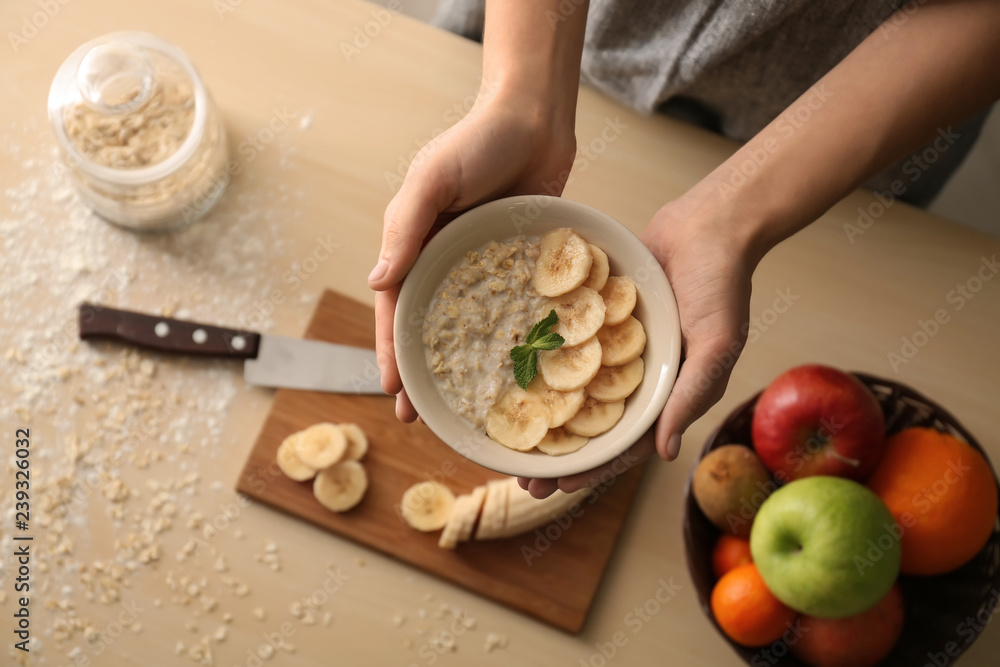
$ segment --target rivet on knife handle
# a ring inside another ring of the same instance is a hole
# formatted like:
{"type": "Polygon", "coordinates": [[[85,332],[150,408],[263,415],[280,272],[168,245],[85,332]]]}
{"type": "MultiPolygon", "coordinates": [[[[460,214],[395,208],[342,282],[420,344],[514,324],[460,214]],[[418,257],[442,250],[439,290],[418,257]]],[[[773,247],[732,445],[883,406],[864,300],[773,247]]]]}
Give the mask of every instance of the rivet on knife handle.
{"type": "Polygon", "coordinates": [[[183,354],[246,359],[257,357],[260,339],[260,334],[164,317],[160,317],[112,308],[97,304],[81,303],[79,314],[80,338],[106,338],[164,352],[175,352],[183,354]]]}

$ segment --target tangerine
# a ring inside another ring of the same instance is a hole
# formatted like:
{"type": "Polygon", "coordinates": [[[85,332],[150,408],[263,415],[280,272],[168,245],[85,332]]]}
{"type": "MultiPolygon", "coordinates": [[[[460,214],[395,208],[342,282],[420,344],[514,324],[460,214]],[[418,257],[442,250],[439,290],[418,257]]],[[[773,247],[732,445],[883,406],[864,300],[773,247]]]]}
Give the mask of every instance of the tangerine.
{"type": "Polygon", "coordinates": [[[928,428],[915,427],[904,430],[888,439],[882,460],[867,482],[868,487],[884,501],[895,518],[900,536],[902,556],[901,572],[914,575],[936,575],[954,570],[971,560],[985,545],[995,529],[998,507],[997,483],[990,464],[975,448],[951,435],[928,428]]]}
{"type": "Polygon", "coordinates": [[[739,644],[750,647],[764,646],[778,640],[795,621],[797,612],[780,602],[767,587],[755,564],[749,563],[729,571],[716,583],[711,596],[711,608],[716,620],[726,635],[739,644]]]}
{"type": "Polygon", "coordinates": [[[713,549],[712,558],[713,569],[716,578],[720,578],[729,571],[739,566],[753,562],[748,539],[726,534],[722,534],[713,549]]]}

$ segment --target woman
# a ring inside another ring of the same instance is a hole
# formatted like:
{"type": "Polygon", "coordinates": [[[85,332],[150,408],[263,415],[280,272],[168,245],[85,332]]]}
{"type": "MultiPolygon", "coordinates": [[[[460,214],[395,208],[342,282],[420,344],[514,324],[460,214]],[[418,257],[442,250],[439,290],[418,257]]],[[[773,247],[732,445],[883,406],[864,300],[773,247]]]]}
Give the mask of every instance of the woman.
{"type": "MultiPolygon", "coordinates": [[[[643,2],[567,0],[498,0],[488,3],[446,0],[440,23],[475,38],[483,32],[483,84],[471,112],[418,154],[385,213],[382,249],[368,282],[376,294],[378,348],[384,390],[397,396],[397,416],[407,422],[417,416],[401,386],[392,348],[392,319],[399,285],[434,226],[481,202],[516,194],[561,192],[574,160],[577,87],[581,80],[641,110],[683,114],[746,142],[740,150],[682,196],[663,205],[641,237],[659,261],[675,292],[681,320],[685,360],[654,432],[632,446],[629,460],[644,460],[655,450],[666,461],[676,458],[684,431],[722,396],[747,335],[752,272],[773,246],[810,223],[863,183],[886,196],[926,206],[971,147],[989,105],[1000,97],[1000,4],[994,0],[921,0],[904,6],[892,0],[810,2],[806,0],[664,0],[643,2]]],[[[564,479],[520,480],[536,498],[589,485],[613,464],[564,479]]]]}

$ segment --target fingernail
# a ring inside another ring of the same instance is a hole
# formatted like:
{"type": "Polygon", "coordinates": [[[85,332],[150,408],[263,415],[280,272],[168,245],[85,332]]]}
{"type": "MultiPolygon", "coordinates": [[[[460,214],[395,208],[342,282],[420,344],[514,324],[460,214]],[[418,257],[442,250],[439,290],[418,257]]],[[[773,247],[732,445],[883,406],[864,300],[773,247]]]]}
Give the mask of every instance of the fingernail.
{"type": "Polygon", "coordinates": [[[678,456],[681,445],[681,434],[674,434],[668,439],[667,446],[667,453],[670,460],[674,460],[678,456]]]}
{"type": "Polygon", "coordinates": [[[368,278],[368,282],[375,282],[383,278],[386,274],[388,270],[388,263],[386,259],[381,259],[372,270],[368,278]]]}

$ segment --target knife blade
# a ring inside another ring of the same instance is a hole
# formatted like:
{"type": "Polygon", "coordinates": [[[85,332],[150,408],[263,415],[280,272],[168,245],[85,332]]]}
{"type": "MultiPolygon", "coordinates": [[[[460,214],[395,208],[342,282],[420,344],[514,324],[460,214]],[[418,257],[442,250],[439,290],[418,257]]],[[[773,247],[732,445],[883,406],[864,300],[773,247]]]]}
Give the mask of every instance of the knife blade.
{"type": "Polygon", "coordinates": [[[117,309],[90,303],[81,303],[79,311],[79,334],[81,339],[104,338],[162,352],[244,360],[244,380],[253,385],[342,393],[383,395],[375,350],[319,341],[282,337],[117,309]]]}

